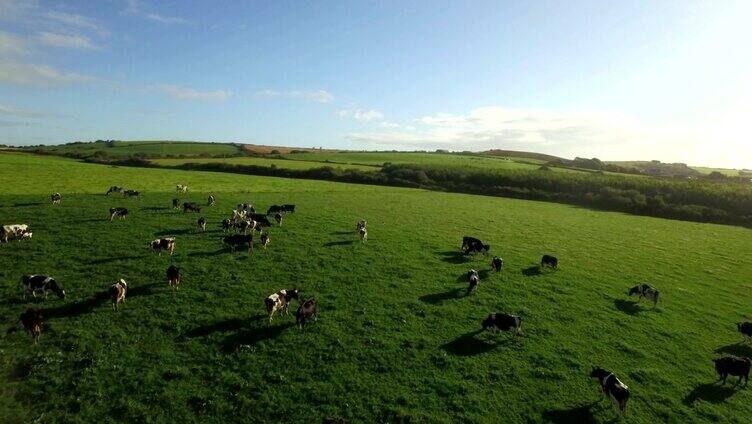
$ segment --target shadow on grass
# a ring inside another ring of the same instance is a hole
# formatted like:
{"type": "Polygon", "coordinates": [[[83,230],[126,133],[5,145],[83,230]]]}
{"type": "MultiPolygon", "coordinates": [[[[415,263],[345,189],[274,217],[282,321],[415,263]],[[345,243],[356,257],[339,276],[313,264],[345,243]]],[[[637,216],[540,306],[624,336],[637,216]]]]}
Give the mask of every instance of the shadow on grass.
{"type": "Polygon", "coordinates": [[[149,207],[145,207],[141,208],[141,210],[148,211],[163,211],[165,210],[172,209],[171,207],[155,206],[151,206],[149,207]]]}
{"type": "Polygon", "coordinates": [[[735,387],[722,386],[717,383],[705,383],[692,390],[683,400],[684,404],[691,406],[696,400],[702,400],[713,403],[722,403],[736,393],[735,387]]]}
{"type": "Polygon", "coordinates": [[[183,338],[189,338],[206,337],[215,333],[222,333],[232,331],[237,331],[251,322],[259,320],[266,316],[258,314],[249,318],[232,318],[201,326],[188,331],[183,336],[183,338]]]}
{"type": "Polygon", "coordinates": [[[544,422],[555,423],[580,423],[585,424],[598,422],[595,417],[592,410],[596,406],[598,402],[593,402],[588,404],[566,409],[558,409],[545,411],[542,417],[544,422]]]}
{"type": "Polygon", "coordinates": [[[454,340],[441,346],[444,350],[451,354],[459,356],[471,356],[487,352],[505,344],[508,343],[509,339],[495,342],[489,342],[476,337],[484,331],[480,329],[460,336],[454,340]]]}
{"type": "Polygon", "coordinates": [[[139,259],[143,258],[145,256],[122,256],[120,257],[104,258],[91,261],[87,264],[92,265],[97,265],[118,261],[125,261],[139,259]]]}
{"type": "Polygon", "coordinates": [[[522,274],[527,277],[538,276],[536,275],[541,275],[542,273],[541,267],[538,265],[534,265],[529,267],[522,270],[522,274]]]}
{"type": "Polygon", "coordinates": [[[358,234],[354,231],[334,231],[336,232],[331,232],[330,235],[354,235],[358,234]]]}
{"type": "Polygon", "coordinates": [[[470,261],[470,257],[462,252],[461,251],[457,251],[451,250],[453,251],[447,251],[435,252],[440,255],[443,256],[442,261],[450,263],[457,264],[466,263],[470,261]]]}
{"type": "Polygon", "coordinates": [[[230,248],[221,248],[221,249],[211,252],[194,252],[188,253],[189,258],[190,257],[209,257],[221,255],[225,253],[232,253],[230,248]]]}
{"type": "Polygon", "coordinates": [[[48,202],[23,202],[21,203],[14,203],[12,207],[29,207],[42,205],[48,202]]]}
{"type": "Polygon", "coordinates": [[[632,301],[621,299],[615,299],[614,304],[616,308],[625,313],[631,315],[635,315],[643,312],[643,308],[636,301],[632,301]]]}
{"type": "Polygon", "coordinates": [[[720,347],[715,350],[716,353],[722,353],[745,357],[752,357],[752,346],[749,345],[742,342],[738,343],[725,346],[720,347]]]}
{"type": "Polygon", "coordinates": [[[436,293],[422,296],[419,299],[424,302],[432,304],[438,304],[444,301],[461,298],[466,290],[465,288],[457,288],[444,292],[440,293],[436,293]]]}
{"type": "MultiPolygon", "coordinates": [[[[151,284],[142,285],[130,288],[127,292],[127,298],[137,297],[142,296],[146,296],[154,294],[154,289],[160,284],[156,283],[149,283],[151,284]]],[[[163,286],[168,287],[166,280],[163,286]]]]}
{"type": "Polygon", "coordinates": [[[154,233],[154,236],[161,237],[163,236],[182,235],[188,234],[193,232],[192,230],[188,229],[173,229],[169,230],[164,230],[158,231],[154,233]]]}
{"type": "Polygon", "coordinates": [[[33,362],[30,360],[22,360],[17,362],[13,365],[9,371],[7,376],[10,381],[16,381],[16,382],[25,380],[29,376],[30,376],[33,369],[33,362]]]}
{"type": "MultiPolygon", "coordinates": [[[[84,300],[77,301],[69,303],[56,307],[41,309],[43,316],[50,319],[58,318],[75,317],[92,312],[97,308],[108,302],[110,298],[108,291],[104,291],[97,293],[94,297],[84,300]]],[[[130,288],[127,293],[127,299],[140,296],[149,295],[153,293],[153,289],[157,283],[152,283],[146,285],[130,288]]]]}
{"type": "Polygon", "coordinates": [[[222,344],[222,351],[225,353],[231,353],[236,351],[238,347],[246,345],[253,346],[263,341],[273,339],[279,336],[285,330],[294,326],[292,322],[278,325],[270,325],[262,324],[256,327],[242,330],[225,338],[222,344]]]}
{"type": "Polygon", "coordinates": [[[354,242],[354,240],[343,240],[341,241],[334,241],[323,244],[323,247],[344,246],[347,245],[352,245],[354,242]]]}

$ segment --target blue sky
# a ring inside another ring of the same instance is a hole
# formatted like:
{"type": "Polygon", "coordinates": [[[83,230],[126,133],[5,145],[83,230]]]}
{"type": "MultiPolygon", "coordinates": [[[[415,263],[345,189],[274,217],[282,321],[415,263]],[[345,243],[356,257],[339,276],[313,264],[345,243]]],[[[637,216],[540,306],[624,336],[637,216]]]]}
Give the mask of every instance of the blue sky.
{"type": "Polygon", "coordinates": [[[255,2],[61,1],[0,0],[0,141],[19,145],[101,139],[171,139],[249,142],[259,144],[368,149],[427,149],[476,150],[504,148],[613,160],[656,159],[714,166],[752,167],[752,141],[749,129],[752,106],[751,2],[636,1],[618,2],[381,1],[255,2]]]}

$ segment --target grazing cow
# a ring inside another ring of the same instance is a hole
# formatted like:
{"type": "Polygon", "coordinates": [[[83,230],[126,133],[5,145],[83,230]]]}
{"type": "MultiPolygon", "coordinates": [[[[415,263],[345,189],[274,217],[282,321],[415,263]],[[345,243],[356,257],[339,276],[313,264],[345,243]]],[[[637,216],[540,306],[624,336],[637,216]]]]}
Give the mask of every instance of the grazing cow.
{"type": "Polygon", "coordinates": [[[277,222],[280,227],[282,224],[282,214],[280,213],[275,213],[274,216],[275,221],[277,222]]]}
{"type": "Polygon", "coordinates": [[[173,209],[180,209],[180,200],[177,198],[173,198],[172,201],[172,205],[173,209]]]}
{"type": "Polygon", "coordinates": [[[241,233],[246,234],[253,231],[256,227],[256,222],[250,219],[246,219],[236,223],[234,225],[241,233]]]}
{"type": "Polygon", "coordinates": [[[752,366],[752,360],[747,357],[739,357],[730,355],[715,359],[714,360],[715,368],[718,374],[721,384],[725,384],[728,375],[735,376],[740,376],[737,385],[741,383],[743,378],[745,381],[745,387],[747,384],[751,366],[752,366]]]}
{"type": "Polygon", "coordinates": [[[221,223],[221,228],[226,232],[230,230],[232,226],[232,223],[230,219],[223,219],[221,223]]]}
{"type": "Polygon", "coordinates": [[[481,243],[480,241],[472,241],[467,244],[464,248],[464,253],[467,254],[478,253],[482,253],[487,254],[490,249],[490,245],[481,243]]]}
{"type": "Polygon", "coordinates": [[[123,302],[124,304],[127,290],[127,282],[123,279],[121,279],[118,281],[109,288],[109,293],[111,298],[113,310],[116,311],[118,310],[118,304],[123,302]]]}
{"type": "Polygon", "coordinates": [[[174,237],[169,238],[159,238],[154,240],[149,243],[149,247],[161,257],[162,251],[167,250],[172,255],[174,251],[176,242],[174,237]]]}
{"type": "Polygon", "coordinates": [[[121,193],[126,197],[139,197],[140,195],[141,194],[137,191],[133,190],[125,190],[121,193]]]}
{"type": "Polygon", "coordinates": [[[246,214],[250,213],[254,213],[256,212],[255,208],[252,204],[248,203],[240,203],[236,206],[236,210],[245,212],[246,214]]]}
{"type": "Polygon", "coordinates": [[[205,231],[207,223],[205,218],[204,217],[200,217],[197,222],[198,229],[201,231],[205,231]]]}
{"type": "Polygon", "coordinates": [[[30,234],[29,227],[27,224],[12,224],[10,225],[3,225],[0,229],[0,241],[6,243],[11,240],[16,239],[23,239],[25,234],[30,234]]]}
{"type": "Polygon", "coordinates": [[[33,233],[31,232],[24,232],[23,234],[22,232],[20,239],[31,239],[33,235],[33,233]]]}
{"type": "Polygon", "coordinates": [[[55,279],[42,275],[25,275],[21,277],[21,283],[25,289],[24,294],[24,300],[27,293],[31,293],[33,297],[36,297],[37,291],[43,293],[46,300],[48,292],[54,292],[60,299],[65,298],[66,293],[55,279]]]}
{"type": "Polygon", "coordinates": [[[470,269],[468,273],[469,285],[468,289],[467,290],[466,295],[470,295],[476,288],[479,282],[479,276],[478,272],[474,269],[470,269]]]}
{"type": "Polygon", "coordinates": [[[259,224],[264,226],[269,227],[272,225],[267,216],[263,214],[254,213],[250,213],[248,217],[253,220],[257,222],[259,224]]]}
{"type": "Polygon", "coordinates": [[[171,264],[167,269],[166,274],[169,286],[177,290],[180,283],[181,279],[179,268],[171,264]]]}
{"type": "Polygon", "coordinates": [[[365,243],[367,239],[367,229],[364,227],[363,227],[358,230],[358,234],[359,238],[362,243],[365,243]]]}
{"type": "Polygon", "coordinates": [[[267,215],[276,214],[274,213],[284,212],[283,206],[273,205],[269,207],[267,211],[267,215]]]}
{"type": "Polygon", "coordinates": [[[358,220],[356,224],[356,231],[358,231],[361,229],[365,229],[367,226],[367,221],[365,220],[358,220]]]}
{"type": "Polygon", "coordinates": [[[108,195],[112,193],[122,193],[123,189],[122,187],[116,186],[110,186],[106,193],[106,195],[108,195]]]}
{"type": "Polygon", "coordinates": [[[467,251],[469,246],[472,245],[482,245],[483,243],[478,239],[474,237],[467,236],[463,236],[461,248],[461,251],[467,251]]]}
{"type": "Polygon", "coordinates": [[[213,195],[209,195],[208,197],[207,204],[210,208],[211,207],[215,206],[216,202],[215,196],[213,195]]]}
{"type": "Polygon", "coordinates": [[[590,374],[591,378],[598,381],[601,387],[601,390],[604,396],[609,398],[619,410],[621,414],[624,414],[630,394],[628,387],[623,383],[611,372],[599,367],[594,367],[590,374]]]}
{"type": "Polygon", "coordinates": [[[44,320],[42,313],[40,311],[30,308],[28,308],[24,313],[20,314],[20,320],[24,328],[27,332],[32,338],[35,344],[37,343],[42,331],[44,320]]]}
{"type": "Polygon", "coordinates": [[[287,290],[280,290],[279,292],[269,295],[265,300],[265,305],[269,320],[271,322],[275,313],[278,312],[287,314],[290,301],[293,299],[298,299],[298,289],[289,289],[287,290]]]}
{"type": "Polygon", "coordinates": [[[293,204],[285,204],[281,206],[284,212],[287,213],[294,213],[295,211],[295,205],[293,204]]]}
{"type": "Polygon", "coordinates": [[[176,192],[181,193],[187,193],[188,189],[188,185],[178,184],[176,186],[176,192]]]}
{"type": "Polygon", "coordinates": [[[521,328],[522,317],[505,313],[497,313],[488,314],[488,317],[483,321],[482,326],[483,330],[499,331],[514,331],[514,335],[519,335],[522,333],[521,328]]]}
{"type": "Polygon", "coordinates": [[[301,330],[305,324],[307,320],[312,318],[317,319],[317,304],[314,298],[310,298],[298,306],[296,314],[296,322],[301,330]]]}
{"type": "Polygon", "coordinates": [[[744,322],[740,322],[735,325],[737,325],[737,329],[742,335],[745,341],[749,341],[749,338],[752,337],[752,322],[746,321],[744,322]]]}
{"type": "Polygon", "coordinates": [[[110,216],[109,220],[111,221],[116,217],[120,219],[124,219],[128,216],[129,212],[127,208],[121,207],[115,207],[109,209],[110,216]]]}
{"type": "Polygon", "coordinates": [[[183,205],[183,213],[192,212],[200,213],[201,209],[196,202],[184,202],[183,205]]]}
{"type": "Polygon", "coordinates": [[[253,234],[234,234],[232,235],[226,236],[222,239],[223,243],[229,246],[234,253],[238,247],[247,246],[249,255],[253,252],[253,234]]]}
{"type": "Polygon", "coordinates": [[[266,233],[262,233],[260,237],[261,246],[264,248],[270,243],[270,238],[268,234],[266,233]]]}
{"type": "Polygon", "coordinates": [[[51,195],[51,200],[53,205],[56,205],[61,203],[62,199],[62,197],[60,193],[56,192],[51,195]]]}
{"type": "Polygon", "coordinates": [[[656,289],[645,283],[643,283],[638,285],[631,288],[628,292],[628,296],[639,295],[638,301],[641,301],[643,297],[653,301],[655,307],[658,301],[659,297],[659,291],[656,289]]]}
{"type": "Polygon", "coordinates": [[[503,261],[500,257],[496,256],[495,255],[492,259],[491,263],[491,267],[495,272],[499,272],[502,270],[503,266],[503,261]]]}
{"type": "Polygon", "coordinates": [[[547,255],[543,255],[541,261],[540,266],[542,267],[547,266],[551,268],[557,268],[558,266],[558,260],[556,257],[549,255],[545,254],[547,255]]]}

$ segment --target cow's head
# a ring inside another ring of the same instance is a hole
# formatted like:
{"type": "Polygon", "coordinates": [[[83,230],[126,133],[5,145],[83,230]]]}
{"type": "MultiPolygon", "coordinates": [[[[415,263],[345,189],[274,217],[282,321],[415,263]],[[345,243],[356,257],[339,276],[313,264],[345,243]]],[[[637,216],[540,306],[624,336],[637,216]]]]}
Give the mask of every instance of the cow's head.
{"type": "Polygon", "coordinates": [[[483,321],[482,326],[484,330],[489,328],[493,326],[495,319],[495,314],[489,314],[487,318],[483,321]]]}
{"type": "Polygon", "coordinates": [[[66,294],[65,290],[59,285],[56,280],[52,280],[48,285],[48,286],[58,297],[62,299],[65,298],[66,294]]]}
{"type": "Polygon", "coordinates": [[[636,295],[640,293],[640,286],[638,285],[629,289],[628,294],[629,296],[636,295]]]}

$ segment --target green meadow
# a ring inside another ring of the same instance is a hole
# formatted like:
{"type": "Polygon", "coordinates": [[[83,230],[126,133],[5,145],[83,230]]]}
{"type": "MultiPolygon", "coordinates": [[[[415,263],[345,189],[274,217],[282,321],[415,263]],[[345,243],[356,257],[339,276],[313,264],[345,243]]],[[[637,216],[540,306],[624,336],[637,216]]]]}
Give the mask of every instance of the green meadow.
{"type": "Polygon", "coordinates": [[[169,155],[197,156],[202,155],[218,156],[223,155],[238,155],[242,154],[240,145],[236,145],[225,143],[215,143],[180,141],[116,141],[112,143],[99,142],[95,143],[73,143],[39,147],[41,151],[57,155],[76,155],[80,158],[99,154],[114,157],[127,157],[133,155],[140,155],[148,157],[163,157],[169,155]]]}
{"type": "Polygon", "coordinates": [[[202,422],[412,422],[622,422],[626,423],[747,422],[752,414],[752,388],[717,386],[712,359],[722,354],[752,355],[752,345],[742,343],[734,324],[752,314],[752,231],[740,227],[695,223],[597,211],[560,204],[410,189],[205,172],[88,164],[58,157],[0,153],[0,224],[29,223],[33,239],[0,245],[0,318],[9,331],[0,332],[0,422],[202,422]],[[271,204],[294,203],[297,211],[269,230],[272,244],[249,255],[223,249],[219,224],[238,202],[251,202],[263,211],[271,204]],[[281,289],[296,287],[319,302],[319,319],[299,330],[291,314],[266,321],[263,298],[281,289]],[[588,375],[593,364],[612,370],[631,390],[630,403],[622,420],[588,375]],[[54,276],[67,291],[67,298],[22,299],[19,278],[30,273],[54,276]],[[496,310],[523,316],[523,336],[481,332],[481,320],[496,310]],[[464,257],[459,251],[462,235],[473,235],[491,245],[491,254],[503,257],[506,266],[500,274],[490,273],[490,256],[464,257]],[[28,307],[39,308],[47,320],[39,343],[34,344],[15,321],[28,307]],[[627,288],[645,280],[661,291],[658,307],[626,297],[627,288]],[[217,195],[217,206],[187,215],[170,207],[173,196],[205,205],[208,193],[217,195]],[[106,289],[121,277],[129,283],[128,301],[113,313],[106,289]],[[178,244],[174,256],[152,254],[146,243],[160,236],[175,236],[178,244]],[[103,195],[111,184],[142,191],[139,200],[103,195]],[[478,291],[465,297],[466,273],[471,268],[479,269],[482,279],[478,291]],[[180,290],[169,289],[164,274],[171,262],[182,270],[180,290]],[[544,252],[559,257],[559,270],[541,271],[535,266],[544,252]],[[126,221],[108,222],[107,209],[117,205],[132,210],[126,221]],[[368,220],[368,243],[357,241],[355,221],[368,220]],[[48,196],[55,190],[63,194],[62,205],[52,207],[48,196]],[[210,221],[205,234],[195,231],[199,215],[210,221]],[[187,183],[189,194],[176,196],[174,186],[187,183]]]}

